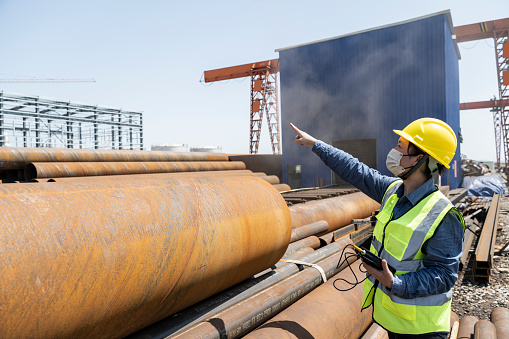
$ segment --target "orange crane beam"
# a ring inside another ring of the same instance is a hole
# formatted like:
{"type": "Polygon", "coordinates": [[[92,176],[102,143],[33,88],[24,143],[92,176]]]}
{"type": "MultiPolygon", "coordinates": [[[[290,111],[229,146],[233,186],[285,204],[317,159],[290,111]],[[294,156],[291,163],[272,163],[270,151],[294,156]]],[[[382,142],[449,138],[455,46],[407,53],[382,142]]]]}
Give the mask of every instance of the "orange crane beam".
{"type": "Polygon", "coordinates": [[[454,29],[456,37],[458,43],[477,40],[491,38],[493,38],[495,32],[507,30],[509,29],[509,18],[502,19],[489,21],[471,24],[460,26],[455,27],[454,29]]]}
{"type": "Polygon", "coordinates": [[[212,70],[204,71],[204,79],[205,83],[232,79],[246,77],[250,76],[257,72],[264,71],[268,70],[270,74],[274,74],[279,72],[279,58],[270,60],[252,63],[229,67],[212,70]]]}
{"type": "Polygon", "coordinates": [[[460,110],[464,110],[483,109],[487,108],[500,107],[501,103],[503,103],[503,106],[509,106],[509,100],[505,100],[502,102],[500,100],[491,100],[487,101],[469,102],[464,103],[460,103],[460,110]]]}

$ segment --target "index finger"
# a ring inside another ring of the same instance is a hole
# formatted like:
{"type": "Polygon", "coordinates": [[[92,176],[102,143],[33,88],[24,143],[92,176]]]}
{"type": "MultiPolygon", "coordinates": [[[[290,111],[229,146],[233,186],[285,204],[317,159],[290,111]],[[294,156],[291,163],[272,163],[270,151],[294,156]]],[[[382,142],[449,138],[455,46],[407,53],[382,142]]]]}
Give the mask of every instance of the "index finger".
{"type": "Polygon", "coordinates": [[[299,134],[300,137],[301,132],[298,128],[291,123],[290,124],[291,126],[297,134],[299,134]]]}

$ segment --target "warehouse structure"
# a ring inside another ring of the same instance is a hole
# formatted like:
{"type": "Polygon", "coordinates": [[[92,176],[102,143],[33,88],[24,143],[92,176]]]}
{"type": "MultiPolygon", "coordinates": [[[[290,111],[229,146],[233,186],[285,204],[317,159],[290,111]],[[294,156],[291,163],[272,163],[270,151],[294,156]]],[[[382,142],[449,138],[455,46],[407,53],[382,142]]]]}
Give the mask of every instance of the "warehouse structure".
{"type": "MultiPolygon", "coordinates": [[[[339,178],[313,154],[307,149],[296,147],[293,141],[294,132],[290,128],[290,122],[317,138],[349,152],[366,164],[378,170],[383,174],[391,175],[385,167],[386,154],[396,145],[398,137],[392,130],[401,129],[414,120],[423,117],[432,117],[446,121],[459,136],[460,131],[459,108],[459,86],[458,63],[460,57],[449,10],[416,19],[346,35],[291,47],[278,49],[280,64],[282,119],[283,178],[292,188],[340,184],[339,178]]],[[[441,177],[441,184],[456,188],[461,180],[460,165],[460,143],[450,169],[441,177]]]]}
{"type": "Polygon", "coordinates": [[[65,101],[48,99],[32,96],[13,94],[0,91],[0,146],[68,148],[103,149],[120,149],[143,150],[143,121],[142,112],[133,111],[94,105],[82,104],[65,101]]]}

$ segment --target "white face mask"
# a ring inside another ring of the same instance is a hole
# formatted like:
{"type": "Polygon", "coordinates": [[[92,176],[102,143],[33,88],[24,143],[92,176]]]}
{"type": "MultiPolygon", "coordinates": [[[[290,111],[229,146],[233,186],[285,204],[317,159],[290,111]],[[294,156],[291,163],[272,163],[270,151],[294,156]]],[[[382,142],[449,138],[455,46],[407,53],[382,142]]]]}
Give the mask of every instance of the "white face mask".
{"type": "Polygon", "coordinates": [[[398,176],[406,170],[405,168],[400,165],[401,158],[403,157],[403,153],[400,152],[394,149],[391,149],[387,156],[386,163],[388,170],[392,172],[395,176],[398,176]]]}

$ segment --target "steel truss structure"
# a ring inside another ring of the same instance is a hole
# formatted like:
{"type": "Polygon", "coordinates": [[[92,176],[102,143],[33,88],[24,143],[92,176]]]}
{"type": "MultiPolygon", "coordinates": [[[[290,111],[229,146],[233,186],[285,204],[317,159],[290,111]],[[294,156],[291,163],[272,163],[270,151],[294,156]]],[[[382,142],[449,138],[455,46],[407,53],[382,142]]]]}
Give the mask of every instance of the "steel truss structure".
{"type": "MultiPolygon", "coordinates": [[[[497,139],[497,120],[499,119],[501,127],[505,161],[505,172],[507,173],[509,169],[508,165],[509,161],[509,106],[505,104],[509,97],[509,84],[507,80],[504,83],[504,72],[509,71],[509,65],[507,55],[504,55],[504,49],[509,50],[509,29],[503,29],[494,31],[495,53],[497,69],[497,75],[499,94],[499,109],[493,111],[495,128],[495,136],[497,139]]],[[[500,166],[500,155],[499,157],[500,150],[497,148],[497,166],[500,166]]],[[[500,148],[500,141],[496,140],[498,143],[498,148],[500,148]]],[[[509,54],[507,51],[505,54],[509,54]]]]}
{"type": "Polygon", "coordinates": [[[253,70],[253,74],[251,77],[251,101],[250,124],[250,154],[257,154],[259,145],[261,128],[263,119],[263,114],[266,113],[273,154],[281,154],[280,145],[279,112],[278,102],[277,73],[271,73],[269,69],[264,69],[259,71],[253,70]]]}
{"type": "Polygon", "coordinates": [[[142,112],[129,111],[101,106],[90,105],[54,100],[32,96],[13,94],[0,91],[0,146],[33,147],[83,148],[88,149],[120,149],[143,150],[143,119],[142,112]]]}

